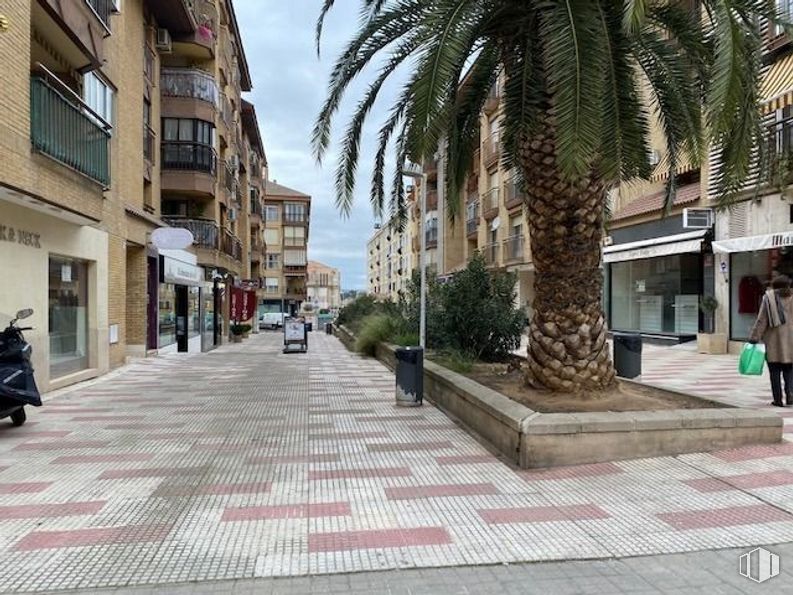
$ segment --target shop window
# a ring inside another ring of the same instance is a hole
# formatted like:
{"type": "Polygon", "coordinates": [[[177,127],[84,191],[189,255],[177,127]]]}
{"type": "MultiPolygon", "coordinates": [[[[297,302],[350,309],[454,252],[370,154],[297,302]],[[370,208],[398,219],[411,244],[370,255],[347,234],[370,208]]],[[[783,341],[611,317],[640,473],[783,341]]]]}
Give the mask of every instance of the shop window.
{"type": "Polygon", "coordinates": [[[612,263],[611,268],[610,288],[611,328],[621,331],[636,331],[649,334],[694,335],[699,331],[699,295],[701,291],[702,278],[700,254],[682,254],[663,257],[612,263]]]}
{"type": "Polygon", "coordinates": [[[86,262],[63,257],[51,256],[49,260],[49,286],[48,327],[50,354],[50,376],[56,378],[88,368],[88,266],[86,262]]]}
{"type": "Polygon", "coordinates": [[[160,284],[159,299],[159,342],[158,346],[162,348],[176,343],[176,296],[175,285],[171,284],[160,284]]]}
{"type": "Polygon", "coordinates": [[[747,339],[757,316],[764,291],[774,277],[781,274],[793,276],[793,247],[750,252],[735,253],[731,256],[730,271],[730,338],[735,341],[743,341],[747,339]]]}

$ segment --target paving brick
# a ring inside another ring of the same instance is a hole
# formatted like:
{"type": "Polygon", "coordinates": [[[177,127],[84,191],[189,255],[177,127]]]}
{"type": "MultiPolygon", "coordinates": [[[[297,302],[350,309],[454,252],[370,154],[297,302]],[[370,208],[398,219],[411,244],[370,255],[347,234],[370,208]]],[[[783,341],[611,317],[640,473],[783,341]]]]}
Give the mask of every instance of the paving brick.
{"type": "Polygon", "coordinates": [[[655,515],[661,520],[679,530],[686,530],[719,527],[726,527],[751,524],[779,522],[786,522],[793,523],[793,515],[778,508],[765,504],[757,504],[753,505],[725,507],[726,508],[691,511],[663,513],[655,515]]]}
{"type": "Polygon", "coordinates": [[[451,537],[443,527],[423,527],[421,528],[386,529],[378,530],[356,531],[310,534],[308,541],[309,552],[325,552],[380,548],[388,548],[439,545],[451,543],[451,537]]]}
{"type": "Polygon", "coordinates": [[[439,497],[488,495],[500,494],[499,490],[491,483],[478,483],[476,484],[454,484],[432,485],[423,485],[404,487],[389,487],[385,488],[385,494],[389,500],[406,500],[439,497]]]}
{"type": "Polygon", "coordinates": [[[331,503],[319,503],[288,505],[279,505],[232,508],[225,508],[221,520],[225,522],[236,521],[245,521],[275,519],[331,517],[336,516],[348,516],[352,513],[348,502],[335,502],[331,503]]]}
{"type": "Polygon", "coordinates": [[[63,531],[34,531],[27,535],[13,547],[18,551],[24,551],[91,546],[105,546],[115,544],[124,544],[148,542],[162,542],[171,530],[171,525],[161,524],[159,525],[144,525],[94,528],[63,531]]]}
{"type": "Polygon", "coordinates": [[[344,469],[309,471],[308,476],[308,480],[356,479],[373,478],[407,477],[412,475],[411,469],[405,467],[399,467],[395,468],[366,468],[344,469]]]}
{"type": "Polygon", "coordinates": [[[101,501],[69,502],[54,504],[32,504],[0,506],[0,520],[52,518],[83,515],[93,515],[101,511],[107,503],[101,499],[101,501]]]}

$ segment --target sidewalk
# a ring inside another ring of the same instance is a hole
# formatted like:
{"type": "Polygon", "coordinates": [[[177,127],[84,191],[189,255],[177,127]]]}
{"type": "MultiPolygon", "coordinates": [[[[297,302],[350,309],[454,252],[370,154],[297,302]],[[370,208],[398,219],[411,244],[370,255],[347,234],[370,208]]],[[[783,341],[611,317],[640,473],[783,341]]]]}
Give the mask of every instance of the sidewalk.
{"type": "Polygon", "coordinates": [[[396,409],[392,374],[378,362],[348,353],[334,337],[312,332],[308,354],[280,354],[280,335],[265,333],[205,355],[160,357],[132,364],[114,377],[53,398],[43,409],[31,411],[28,426],[0,427],[0,591],[50,590],[345,573],[563,560],[608,559],[793,542],[793,444],[528,472],[507,466],[435,408],[396,409]]]}

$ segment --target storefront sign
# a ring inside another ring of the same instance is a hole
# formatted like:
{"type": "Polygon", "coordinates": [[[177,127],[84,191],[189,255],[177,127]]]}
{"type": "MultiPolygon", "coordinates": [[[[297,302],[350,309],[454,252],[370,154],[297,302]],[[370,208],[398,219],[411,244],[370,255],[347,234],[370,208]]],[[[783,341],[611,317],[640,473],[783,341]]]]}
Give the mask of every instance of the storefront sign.
{"type": "Polygon", "coordinates": [[[235,287],[231,289],[230,314],[230,319],[234,321],[243,322],[251,319],[256,311],[256,295],[255,291],[246,290],[239,287],[235,287]]]}
{"type": "Polygon", "coordinates": [[[779,233],[739,238],[713,242],[713,251],[722,253],[743,252],[748,252],[793,246],[793,232],[782,232],[779,233]]]}
{"type": "Polygon", "coordinates": [[[194,265],[178,261],[167,257],[163,257],[163,282],[184,285],[203,285],[204,274],[203,269],[194,265]]]}
{"type": "Polygon", "coordinates": [[[9,226],[0,225],[0,241],[11,242],[34,248],[41,248],[40,240],[42,235],[9,226]]]}

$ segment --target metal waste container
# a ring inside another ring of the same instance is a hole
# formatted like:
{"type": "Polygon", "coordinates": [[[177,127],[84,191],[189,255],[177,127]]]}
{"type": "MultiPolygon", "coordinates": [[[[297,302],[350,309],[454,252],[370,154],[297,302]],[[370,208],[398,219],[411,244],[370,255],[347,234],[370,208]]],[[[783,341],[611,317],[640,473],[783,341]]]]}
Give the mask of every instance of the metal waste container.
{"type": "Polygon", "coordinates": [[[327,322],[325,325],[326,334],[331,335],[333,334],[333,327],[331,322],[327,322]]]}
{"type": "Polygon", "coordinates": [[[621,333],[613,332],[614,352],[614,363],[617,376],[630,379],[640,376],[642,371],[642,339],[640,334],[634,333],[621,333]]]}
{"type": "Polygon", "coordinates": [[[313,322],[306,322],[306,331],[308,332],[312,332],[313,330],[313,322]]]}
{"type": "Polygon", "coordinates": [[[396,389],[395,394],[397,406],[410,407],[416,407],[422,405],[423,393],[423,347],[403,347],[395,349],[396,363],[396,389]]]}

